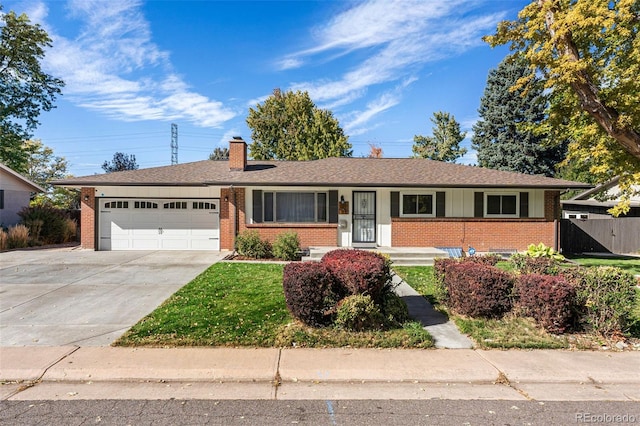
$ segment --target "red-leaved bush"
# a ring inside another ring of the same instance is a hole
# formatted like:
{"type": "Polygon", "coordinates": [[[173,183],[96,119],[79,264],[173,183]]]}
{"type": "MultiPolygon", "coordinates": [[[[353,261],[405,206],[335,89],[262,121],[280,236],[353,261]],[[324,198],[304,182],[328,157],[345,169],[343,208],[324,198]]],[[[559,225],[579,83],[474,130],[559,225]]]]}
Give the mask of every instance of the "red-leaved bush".
{"type": "Polygon", "coordinates": [[[332,296],[332,291],[334,280],[329,270],[324,264],[313,262],[295,262],[285,265],[283,273],[283,288],[287,307],[294,317],[306,324],[312,326],[321,326],[329,324],[332,319],[329,313],[333,308],[336,302],[332,296]]]}
{"type": "Polygon", "coordinates": [[[519,275],[516,281],[515,290],[518,300],[517,304],[523,311],[525,315],[533,317],[537,322],[548,331],[554,333],[562,333],[570,327],[573,321],[576,308],[576,292],[575,287],[566,281],[563,277],[534,274],[519,275]]]}
{"type": "Polygon", "coordinates": [[[377,253],[361,250],[345,250],[343,249],[330,251],[323,256],[321,263],[325,265],[335,278],[337,287],[334,290],[341,298],[350,295],[355,295],[359,294],[368,295],[372,298],[375,303],[381,303],[385,286],[390,282],[391,278],[389,265],[386,259],[377,253]]]}
{"type": "Polygon", "coordinates": [[[475,317],[500,317],[511,309],[511,295],[513,287],[513,279],[510,274],[494,267],[474,262],[461,262],[449,264],[446,268],[445,284],[447,289],[449,303],[453,310],[460,314],[475,317]]]}

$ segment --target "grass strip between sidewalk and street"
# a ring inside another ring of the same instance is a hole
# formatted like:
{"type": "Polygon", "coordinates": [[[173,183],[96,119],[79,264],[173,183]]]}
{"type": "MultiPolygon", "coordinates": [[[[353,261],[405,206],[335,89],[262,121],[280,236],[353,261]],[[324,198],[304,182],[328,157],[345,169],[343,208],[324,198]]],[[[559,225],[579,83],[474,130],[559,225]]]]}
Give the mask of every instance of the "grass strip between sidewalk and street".
{"type": "Polygon", "coordinates": [[[282,285],[283,265],[268,263],[219,262],[213,265],[173,295],[154,311],[141,320],[113,344],[117,346],[160,346],[164,347],[187,346],[312,347],[339,347],[424,348],[433,346],[433,339],[418,323],[408,322],[401,328],[382,331],[348,332],[329,327],[325,328],[306,327],[293,319],[286,306],[282,285]]]}

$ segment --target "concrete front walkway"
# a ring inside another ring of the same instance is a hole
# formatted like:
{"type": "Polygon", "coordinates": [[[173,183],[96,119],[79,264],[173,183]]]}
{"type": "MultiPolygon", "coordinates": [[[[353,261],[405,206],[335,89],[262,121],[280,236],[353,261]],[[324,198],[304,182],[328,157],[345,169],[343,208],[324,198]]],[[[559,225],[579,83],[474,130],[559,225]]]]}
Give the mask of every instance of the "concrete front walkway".
{"type": "Polygon", "coordinates": [[[434,309],[432,305],[421,295],[411,287],[396,274],[393,274],[393,281],[396,286],[395,292],[406,302],[410,314],[415,320],[421,323],[434,339],[434,343],[437,348],[457,349],[468,349],[473,347],[473,342],[459,331],[456,325],[446,316],[440,312],[434,309]]]}
{"type": "Polygon", "coordinates": [[[51,347],[1,347],[0,353],[0,400],[101,399],[360,399],[463,399],[569,401],[599,400],[640,401],[640,352],[578,352],[561,350],[505,351],[469,350],[290,349],[177,348],[51,347]]]}
{"type": "Polygon", "coordinates": [[[223,256],[221,252],[195,251],[118,251],[100,252],[68,248],[58,249],[15,251],[0,253],[0,346],[63,346],[67,345],[94,346],[108,345],[144,316],[152,311],[172,294],[223,256]]]}

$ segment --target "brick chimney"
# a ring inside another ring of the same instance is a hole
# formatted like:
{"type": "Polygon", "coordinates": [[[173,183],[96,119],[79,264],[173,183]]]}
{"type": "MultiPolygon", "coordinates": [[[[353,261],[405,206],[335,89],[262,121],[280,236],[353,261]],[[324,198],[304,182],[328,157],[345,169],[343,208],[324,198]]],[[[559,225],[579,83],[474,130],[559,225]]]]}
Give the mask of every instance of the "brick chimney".
{"type": "Polygon", "coordinates": [[[234,136],[229,142],[229,166],[231,171],[245,171],[247,164],[247,146],[245,141],[239,136],[234,136]]]}

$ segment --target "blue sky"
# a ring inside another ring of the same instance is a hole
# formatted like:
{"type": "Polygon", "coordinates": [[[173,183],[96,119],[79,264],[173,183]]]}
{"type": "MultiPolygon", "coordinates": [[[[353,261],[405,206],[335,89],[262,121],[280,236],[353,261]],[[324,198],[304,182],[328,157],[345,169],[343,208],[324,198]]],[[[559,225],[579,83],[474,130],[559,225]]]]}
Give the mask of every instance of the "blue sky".
{"type": "MultiPolygon", "coordinates": [[[[178,162],[205,160],[215,147],[225,147],[231,136],[240,135],[250,143],[250,132],[245,122],[249,108],[264,100],[276,88],[308,91],[318,107],[331,109],[353,144],[354,156],[367,155],[371,143],[383,148],[384,157],[409,157],[414,134],[431,135],[431,115],[439,110],[452,113],[468,133],[464,146],[470,147],[471,127],[478,118],[477,111],[488,73],[509,53],[507,47],[491,49],[480,37],[493,33],[499,20],[513,19],[527,2],[518,0],[326,1],[249,2],[193,1],[44,1],[30,0],[2,2],[5,11],[25,12],[48,31],[54,42],[43,63],[45,70],[67,82],[55,110],[43,114],[34,136],[69,161],[69,172],[77,176],[102,173],[101,164],[118,151],[135,155],[141,168],[171,164],[171,122],[178,125],[178,162]]],[[[475,163],[473,151],[458,162],[475,163]]]]}

